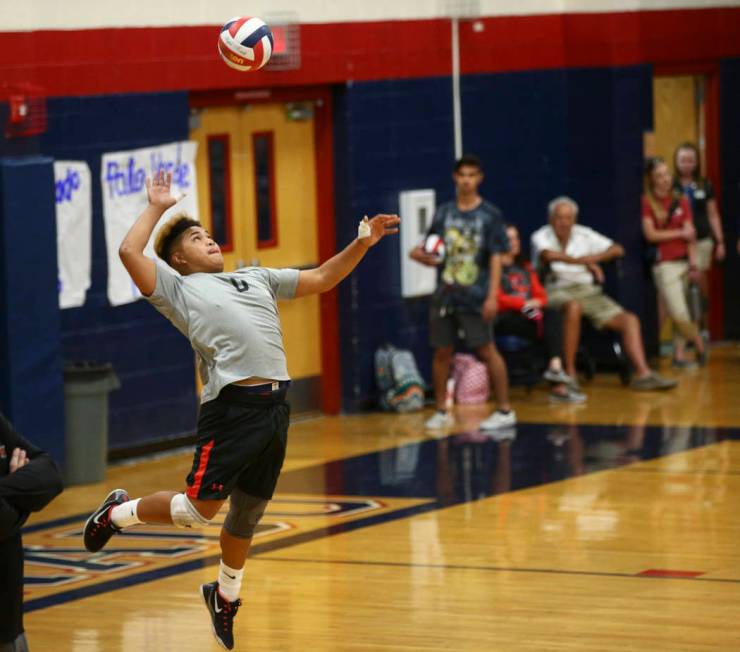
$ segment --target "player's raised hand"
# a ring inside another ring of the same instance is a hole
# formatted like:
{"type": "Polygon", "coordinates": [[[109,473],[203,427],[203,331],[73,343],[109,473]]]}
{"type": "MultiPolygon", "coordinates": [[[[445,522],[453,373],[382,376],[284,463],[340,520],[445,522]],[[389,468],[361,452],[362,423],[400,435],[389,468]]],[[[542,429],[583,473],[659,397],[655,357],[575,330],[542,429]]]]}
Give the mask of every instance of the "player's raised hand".
{"type": "Polygon", "coordinates": [[[160,169],[151,179],[147,176],[146,181],[147,196],[150,205],[159,207],[163,209],[167,209],[174,205],[181,197],[174,197],[171,192],[172,173],[160,169]]]}
{"type": "Polygon", "coordinates": [[[385,236],[388,235],[398,233],[399,229],[400,218],[396,215],[386,214],[379,214],[370,219],[366,215],[360,225],[360,232],[358,236],[361,242],[369,247],[373,246],[385,236]]]}

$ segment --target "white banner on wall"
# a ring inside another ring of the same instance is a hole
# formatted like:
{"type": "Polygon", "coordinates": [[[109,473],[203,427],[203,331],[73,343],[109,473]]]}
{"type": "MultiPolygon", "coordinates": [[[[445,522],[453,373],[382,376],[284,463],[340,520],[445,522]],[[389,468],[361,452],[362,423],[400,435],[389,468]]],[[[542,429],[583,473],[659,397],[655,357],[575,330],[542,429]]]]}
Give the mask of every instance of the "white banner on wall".
{"type": "Polygon", "coordinates": [[[91,174],[88,165],[82,161],[54,161],[56,205],[57,245],[59,305],[62,309],[82,306],[85,302],[86,292],[90,286],[92,209],[91,192],[91,174]]]}
{"type": "MultiPolygon", "coordinates": [[[[108,267],[108,297],[111,305],[116,306],[132,302],[140,298],[141,294],[133,283],[119,259],[118,249],[126,234],[147,204],[145,179],[161,169],[173,173],[172,190],[173,195],[186,194],[185,198],[163,215],[160,224],[167,220],[175,212],[185,212],[198,220],[197,188],[195,164],[197,142],[183,141],[154,147],[104,154],[101,163],[101,178],[108,267]]],[[[157,232],[156,228],[145,250],[146,254],[154,259],[153,242],[157,232]]]]}

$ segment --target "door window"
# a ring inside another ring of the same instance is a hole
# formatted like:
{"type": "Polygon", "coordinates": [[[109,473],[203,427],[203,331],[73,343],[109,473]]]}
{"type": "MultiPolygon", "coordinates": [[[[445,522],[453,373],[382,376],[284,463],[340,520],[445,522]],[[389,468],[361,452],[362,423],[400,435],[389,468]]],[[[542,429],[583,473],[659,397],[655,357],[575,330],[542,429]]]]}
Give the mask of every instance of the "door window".
{"type": "Polygon", "coordinates": [[[208,136],[208,162],[210,193],[210,221],[211,235],[221,247],[222,251],[229,252],[233,250],[231,202],[230,138],[229,134],[213,134],[208,136]]]}
{"type": "Polygon", "coordinates": [[[278,243],[276,207],[275,202],[275,168],[273,138],[273,131],[253,133],[253,144],[255,180],[255,195],[257,219],[257,248],[275,247],[278,243]]]}

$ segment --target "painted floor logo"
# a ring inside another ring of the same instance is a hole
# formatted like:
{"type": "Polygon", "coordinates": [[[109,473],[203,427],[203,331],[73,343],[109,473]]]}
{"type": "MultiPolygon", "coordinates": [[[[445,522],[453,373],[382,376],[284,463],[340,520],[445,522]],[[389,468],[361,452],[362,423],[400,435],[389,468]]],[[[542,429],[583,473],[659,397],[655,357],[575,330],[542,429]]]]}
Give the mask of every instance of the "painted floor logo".
{"type": "MultiPolygon", "coordinates": [[[[114,537],[103,551],[90,555],[82,545],[82,530],[88,514],[81,514],[50,522],[33,525],[24,531],[25,561],[25,600],[26,612],[120,588],[194,570],[216,562],[219,554],[219,530],[227,511],[225,507],[207,528],[199,531],[183,530],[162,526],[138,526],[114,537]]],[[[388,513],[408,506],[410,500],[355,497],[282,496],[273,500],[256,532],[253,548],[256,552],[267,542],[291,544],[284,538],[297,535],[296,544],[313,532],[319,536],[331,526],[341,523],[350,523],[367,515],[388,513]]]]}

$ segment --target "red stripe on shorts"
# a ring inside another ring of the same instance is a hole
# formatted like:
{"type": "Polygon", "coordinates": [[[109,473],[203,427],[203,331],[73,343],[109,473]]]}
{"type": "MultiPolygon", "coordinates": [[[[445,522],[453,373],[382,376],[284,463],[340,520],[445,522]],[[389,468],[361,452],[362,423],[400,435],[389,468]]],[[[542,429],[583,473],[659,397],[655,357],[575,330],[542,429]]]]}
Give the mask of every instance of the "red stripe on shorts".
{"type": "Polygon", "coordinates": [[[207,467],[211,451],[214,444],[214,440],[210,440],[206,445],[201,448],[199,465],[194,477],[194,482],[187,490],[186,495],[190,498],[197,498],[201,487],[203,477],[207,467]]]}

